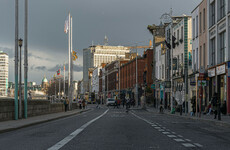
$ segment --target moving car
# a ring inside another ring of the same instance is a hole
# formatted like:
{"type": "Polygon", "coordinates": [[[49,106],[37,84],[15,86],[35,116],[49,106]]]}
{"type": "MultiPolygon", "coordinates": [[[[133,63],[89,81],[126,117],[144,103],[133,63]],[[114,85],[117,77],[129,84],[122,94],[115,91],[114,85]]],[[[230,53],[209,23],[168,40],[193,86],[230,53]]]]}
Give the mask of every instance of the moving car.
{"type": "Polygon", "coordinates": [[[113,105],[114,107],[115,103],[115,99],[113,98],[107,98],[106,101],[106,105],[109,106],[113,105]]]}

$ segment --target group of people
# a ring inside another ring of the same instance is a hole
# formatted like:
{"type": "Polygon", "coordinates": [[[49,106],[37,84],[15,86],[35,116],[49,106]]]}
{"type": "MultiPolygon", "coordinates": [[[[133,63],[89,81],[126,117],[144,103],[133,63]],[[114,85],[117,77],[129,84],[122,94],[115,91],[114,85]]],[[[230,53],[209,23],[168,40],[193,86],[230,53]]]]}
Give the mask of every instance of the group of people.
{"type": "MultiPolygon", "coordinates": [[[[221,107],[221,102],[219,97],[218,94],[219,93],[214,93],[214,94],[210,101],[209,102],[208,106],[205,109],[203,114],[209,115],[213,113],[214,115],[214,119],[216,119],[218,115],[218,121],[219,120],[221,120],[221,113],[224,114],[226,114],[226,102],[225,100],[223,104],[221,107]]],[[[194,101],[193,108],[193,114],[195,114],[196,110],[195,102],[194,101]]],[[[197,107],[198,109],[200,108],[198,107],[197,107]]]]}

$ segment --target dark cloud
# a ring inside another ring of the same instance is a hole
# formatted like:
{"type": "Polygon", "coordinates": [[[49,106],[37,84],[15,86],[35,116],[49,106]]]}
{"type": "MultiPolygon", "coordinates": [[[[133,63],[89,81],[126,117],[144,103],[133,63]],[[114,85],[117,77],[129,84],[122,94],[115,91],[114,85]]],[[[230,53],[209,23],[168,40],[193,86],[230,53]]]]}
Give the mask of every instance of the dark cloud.
{"type": "Polygon", "coordinates": [[[28,53],[28,57],[33,57],[37,59],[44,60],[52,61],[50,60],[52,59],[42,57],[40,56],[35,55],[31,53],[28,53]]]}
{"type": "Polygon", "coordinates": [[[42,71],[46,71],[48,69],[44,66],[37,66],[36,65],[35,70],[42,71]]]}
{"type": "Polygon", "coordinates": [[[9,58],[14,58],[14,50],[11,48],[4,47],[0,47],[0,51],[4,51],[3,52],[8,54],[9,58]]]}
{"type": "MultiPolygon", "coordinates": [[[[57,70],[59,69],[64,70],[64,69],[63,65],[57,65],[53,67],[47,70],[53,72],[59,71],[57,70]]],[[[83,70],[83,66],[82,66],[78,64],[76,66],[74,63],[73,68],[74,72],[82,72],[83,70]]],[[[68,64],[65,65],[65,70],[68,71],[68,64]]]]}
{"type": "Polygon", "coordinates": [[[46,71],[47,70],[46,66],[37,66],[34,65],[30,66],[30,68],[31,72],[32,70],[39,71],[46,71]]]}

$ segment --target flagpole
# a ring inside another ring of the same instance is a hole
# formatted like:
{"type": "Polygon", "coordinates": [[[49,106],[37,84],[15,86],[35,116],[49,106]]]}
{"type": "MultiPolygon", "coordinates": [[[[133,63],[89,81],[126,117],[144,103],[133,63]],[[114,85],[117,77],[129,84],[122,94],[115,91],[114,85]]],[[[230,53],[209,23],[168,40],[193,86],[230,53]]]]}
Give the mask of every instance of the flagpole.
{"type": "MultiPolygon", "coordinates": [[[[70,86],[70,57],[71,59],[70,54],[71,50],[70,49],[70,12],[69,14],[68,21],[69,19],[68,26],[69,31],[68,34],[68,41],[69,55],[69,59],[68,72],[68,98],[70,101],[70,89],[71,91],[70,86]]],[[[69,108],[70,110],[70,106],[69,104],[69,108]]]]}
{"type": "Polygon", "coordinates": [[[64,98],[65,96],[65,62],[64,65],[64,81],[63,85],[64,93],[64,98]]]}
{"type": "Polygon", "coordinates": [[[70,107],[72,108],[73,92],[73,60],[72,55],[73,51],[72,44],[72,15],[71,17],[71,25],[70,23],[71,27],[71,31],[70,29],[71,33],[71,58],[70,56],[71,62],[71,76],[70,80],[71,84],[70,82],[71,91],[70,89],[71,94],[70,92],[71,96],[70,103],[70,107]]]}

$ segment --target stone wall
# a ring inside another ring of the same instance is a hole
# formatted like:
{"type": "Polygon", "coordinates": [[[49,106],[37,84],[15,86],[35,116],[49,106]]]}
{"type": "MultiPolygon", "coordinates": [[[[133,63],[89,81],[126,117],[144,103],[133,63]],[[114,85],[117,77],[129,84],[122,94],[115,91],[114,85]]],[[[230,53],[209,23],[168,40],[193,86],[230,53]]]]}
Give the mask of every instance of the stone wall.
{"type": "MultiPolygon", "coordinates": [[[[50,103],[50,101],[46,100],[29,100],[28,103],[27,108],[28,106],[27,113],[28,117],[36,116],[53,113],[63,112],[65,111],[64,104],[62,103],[50,103]]],[[[14,99],[0,99],[0,121],[11,120],[15,119],[14,118],[14,99]]],[[[23,117],[24,115],[24,101],[22,101],[22,107],[23,117]]],[[[73,103],[73,109],[76,109],[77,107],[76,103],[73,103]]]]}

